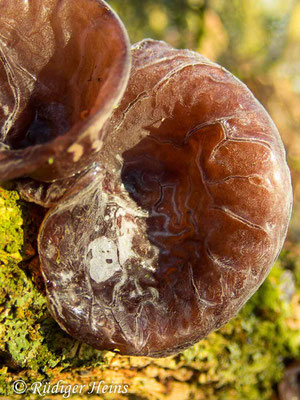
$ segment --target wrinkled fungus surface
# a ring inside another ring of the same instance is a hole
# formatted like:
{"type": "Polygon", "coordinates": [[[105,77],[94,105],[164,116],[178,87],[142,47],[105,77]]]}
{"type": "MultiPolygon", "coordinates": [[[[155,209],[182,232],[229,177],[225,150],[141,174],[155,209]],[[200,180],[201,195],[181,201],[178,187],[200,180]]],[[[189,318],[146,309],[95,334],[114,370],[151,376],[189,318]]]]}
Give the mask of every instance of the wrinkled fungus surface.
{"type": "Polygon", "coordinates": [[[102,148],[102,136],[106,133],[102,127],[119,101],[126,87],[130,66],[128,41],[126,32],[118,18],[102,0],[23,0],[0,0],[0,128],[0,179],[4,180],[26,175],[45,181],[49,181],[68,177],[84,169],[92,163],[95,153],[102,148]]]}
{"type": "Polygon", "coordinates": [[[52,206],[41,227],[39,238],[39,252],[51,312],[62,328],[75,337],[99,349],[118,349],[122,354],[155,356],[166,356],[183,350],[229,320],[258,288],[267,275],[283,244],[290,216],[292,198],[291,183],[283,146],[277,130],[267,113],[247,88],[227,71],[198,54],[185,50],[176,50],[161,42],[147,40],[132,46],[132,74],[124,96],[107,125],[102,148],[91,168],[72,180],[69,186],[63,182],[59,202],[48,201],[56,190],[51,184],[44,188],[37,197],[41,205],[44,199],[52,206]]]}

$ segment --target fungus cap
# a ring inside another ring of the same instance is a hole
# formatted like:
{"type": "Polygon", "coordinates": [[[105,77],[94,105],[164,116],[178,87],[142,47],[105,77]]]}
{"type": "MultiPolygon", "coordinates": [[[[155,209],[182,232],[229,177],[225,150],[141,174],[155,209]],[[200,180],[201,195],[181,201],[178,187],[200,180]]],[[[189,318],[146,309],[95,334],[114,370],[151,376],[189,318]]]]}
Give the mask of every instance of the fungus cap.
{"type": "Polygon", "coordinates": [[[39,250],[51,312],[62,328],[75,337],[99,349],[111,350],[119,349],[122,354],[161,357],[178,352],[193,344],[231,319],[263,282],[283,245],[291,213],[292,197],[291,181],[280,136],[269,115],[244,84],[223,68],[194,52],[174,49],[162,42],[146,40],[132,46],[133,64],[129,83],[120,105],[109,120],[102,150],[98,155],[95,167],[84,174],[67,190],[58,204],[49,211],[40,231],[39,250]]]}

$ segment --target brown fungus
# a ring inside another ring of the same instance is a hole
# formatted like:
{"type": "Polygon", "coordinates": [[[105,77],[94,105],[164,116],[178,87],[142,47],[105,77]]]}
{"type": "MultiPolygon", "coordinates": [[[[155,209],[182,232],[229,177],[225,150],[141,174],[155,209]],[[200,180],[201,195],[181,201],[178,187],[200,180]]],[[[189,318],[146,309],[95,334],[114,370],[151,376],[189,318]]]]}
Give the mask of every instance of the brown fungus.
{"type": "Polygon", "coordinates": [[[279,400],[300,400],[300,362],[295,362],[287,367],[283,378],[279,386],[279,400]]]}
{"type": "Polygon", "coordinates": [[[129,44],[126,31],[118,18],[103,0],[0,0],[0,128],[0,181],[23,176],[30,176],[43,181],[49,181],[68,177],[84,169],[91,164],[96,154],[102,147],[102,138],[106,131],[102,127],[123,95],[128,79],[130,69],[129,44]]]}
{"type": "Polygon", "coordinates": [[[39,252],[51,312],[62,328],[71,335],[99,349],[119,349],[122,354],[159,357],[178,352],[198,341],[233,317],[266,277],[283,244],[291,212],[292,196],[290,175],[285,159],[285,153],[278,131],[262,106],[242,83],[223,68],[196,53],[174,49],[162,42],[147,40],[132,46],[133,65],[128,86],[120,105],[108,122],[103,147],[93,167],[74,180],[69,188],[64,188],[61,200],[50,209],[40,229],[39,252]]]}

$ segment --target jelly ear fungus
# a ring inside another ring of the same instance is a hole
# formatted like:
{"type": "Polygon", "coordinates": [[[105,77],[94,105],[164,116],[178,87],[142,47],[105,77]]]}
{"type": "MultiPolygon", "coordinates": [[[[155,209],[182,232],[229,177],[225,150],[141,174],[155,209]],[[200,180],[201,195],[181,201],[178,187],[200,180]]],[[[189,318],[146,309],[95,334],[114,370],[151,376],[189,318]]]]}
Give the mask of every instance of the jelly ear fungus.
{"type": "Polygon", "coordinates": [[[5,180],[23,176],[29,176],[42,181],[50,181],[68,177],[84,169],[91,164],[96,154],[101,148],[105,130],[103,126],[122,96],[127,83],[130,69],[129,44],[126,31],[118,18],[103,0],[0,0],[0,28],[1,32],[0,47],[0,124],[1,128],[0,145],[0,179],[5,180]]]}
{"type": "Polygon", "coordinates": [[[162,42],[146,40],[133,46],[131,76],[124,97],[107,124],[107,135],[93,167],[79,177],[65,192],[60,202],[51,208],[40,229],[39,252],[51,312],[62,328],[71,335],[99,349],[111,350],[118,349],[122,354],[161,357],[178,352],[198,341],[233,317],[266,277],[283,244],[291,212],[292,196],[290,175],[285,159],[285,153],[278,131],[265,110],[244,85],[223,68],[190,51],[174,49],[162,42]]]}
{"type": "Polygon", "coordinates": [[[0,180],[27,176],[44,182],[28,179],[19,184],[24,198],[50,208],[41,226],[38,241],[42,272],[45,281],[50,310],[60,326],[73,336],[99,349],[114,350],[130,355],[166,356],[183,350],[226,322],[237,312],[264,280],[283,244],[289,220],[292,201],[291,183],[282,143],[277,130],[267,113],[245,86],[227,71],[198,54],[185,50],[176,50],[162,42],[147,40],[132,46],[133,64],[129,83],[124,94],[129,75],[130,59],[127,35],[119,20],[102,0],[36,0],[32,1],[0,0],[0,87],[0,180]]]}

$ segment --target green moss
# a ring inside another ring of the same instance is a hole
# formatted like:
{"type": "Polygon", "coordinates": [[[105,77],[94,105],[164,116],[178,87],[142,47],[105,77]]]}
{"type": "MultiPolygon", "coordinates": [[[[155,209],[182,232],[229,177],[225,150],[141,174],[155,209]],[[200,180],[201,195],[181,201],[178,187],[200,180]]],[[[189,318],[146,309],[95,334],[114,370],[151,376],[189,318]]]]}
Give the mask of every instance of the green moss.
{"type": "Polygon", "coordinates": [[[9,192],[2,189],[0,193],[0,218],[1,222],[0,227],[0,255],[1,263],[7,264],[10,262],[20,261],[22,259],[20,252],[23,242],[23,238],[21,226],[23,222],[20,210],[16,207],[16,203],[19,198],[17,192],[9,192]]]}
{"type": "MultiPolygon", "coordinates": [[[[27,368],[35,370],[53,367],[62,361],[62,353],[55,350],[58,346],[53,346],[50,351],[48,347],[49,336],[53,337],[53,333],[58,332],[57,326],[48,314],[45,296],[38,291],[31,278],[30,274],[23,261],[27,259],[25,238],[29,235],[24,226],[24,221],[28,223],[28,210],[25,204],[20,202],[18,194],[14,191],[0,189],[0,232],[0,251],[1,257],[0,280],[1,284],[0,291],[0,349],[3,353],[8,355],[9,363],[15,368],[27,368]]],[[[64,335],[59,331],[61,337],[64,335]]]]}
{"type": "Polygon", "coordinates": [[[195,393],[203,393],[204,398],[209,400],[224,399],[271,399],[276,384],[282,377],[285,360],[300,359],[300,317],[295,314],[295,297],[300,296],[299,261],[292,253],[284,252],[273,268],[271,274],[259,290],[244,307],[237,317],[218,331],[211,334],[205,339],[179,356],[161,360],[154,360],[118,356],[108,352],[97,351],[86,345],[78,343],[63,332],[49,314],[42,288],[36,284],[31,267],[31,263],[35,256],[35,237],[39,222],[34,219],[31,206],[21,202],[17,193],[11,190],[0,189],[0,251],[1,257],[0,280],[0,358],[2,365],[0,372],[0,394],[12,394],[12,382],[19,376],[29,384],[34,381],[66,379],[78,382],[87,374],[90,380],[102,376],[116,379],[116,371],[130,383],[130,395],[140,396],[146,399],[171,399],[173,391],[183,391],[182,400],[195,393]],[[150,393],[156,385],[158,394],[150,393]]]}

